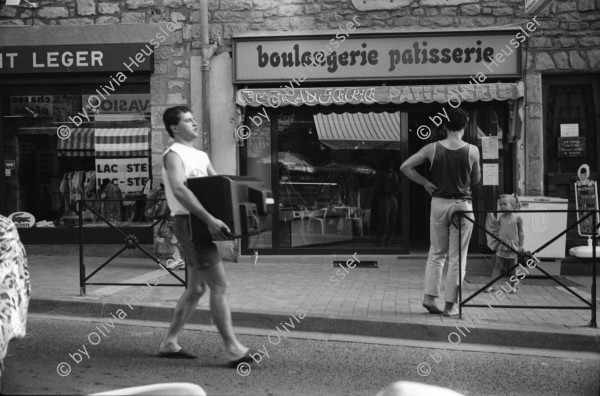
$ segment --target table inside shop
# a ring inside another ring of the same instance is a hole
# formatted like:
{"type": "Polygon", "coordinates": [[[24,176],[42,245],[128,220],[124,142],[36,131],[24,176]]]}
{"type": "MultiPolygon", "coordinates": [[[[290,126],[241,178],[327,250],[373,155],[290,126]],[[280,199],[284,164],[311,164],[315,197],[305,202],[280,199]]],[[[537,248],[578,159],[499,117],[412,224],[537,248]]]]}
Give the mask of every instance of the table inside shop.
{"type": "Polygon", "coordinates": [[[352,219],[349,217],[352,212],[349,207],[331,207],[333,208],[303,209],[280,209],[279,214],[280,227],[285,228],[285,234],[290,236],[289,242],[291,247],[338,242],[352,239],[352,219]],[[323,218],[324,209],[328,209],[323,218]],[[322,220],[325,224],[320,224],[322,220]]]}

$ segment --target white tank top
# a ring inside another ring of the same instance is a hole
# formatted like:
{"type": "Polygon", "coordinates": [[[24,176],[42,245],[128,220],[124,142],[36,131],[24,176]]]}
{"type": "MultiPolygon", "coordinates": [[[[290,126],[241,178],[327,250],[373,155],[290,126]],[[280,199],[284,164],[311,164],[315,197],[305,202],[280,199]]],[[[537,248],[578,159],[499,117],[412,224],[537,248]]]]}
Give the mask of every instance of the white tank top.
{"type": "Polygon", "coordinates": [[[186,209],[183,204],[178,201],[174,195],[169,180],[167,176],[167,172],[164,166],[164,157],[170,150],[178,154],[182,160],[186,179],[192,177],[203,177],[208,176],[208,169],[210,162],[207,154],[200,150],[178,143],[174,143],[162,154],[161,159],[163,161],[162,172],[163,180],[165,187],[165,194],[171,214],[174,216],[176,215],[189,214],[189,210],[186,209]]]}

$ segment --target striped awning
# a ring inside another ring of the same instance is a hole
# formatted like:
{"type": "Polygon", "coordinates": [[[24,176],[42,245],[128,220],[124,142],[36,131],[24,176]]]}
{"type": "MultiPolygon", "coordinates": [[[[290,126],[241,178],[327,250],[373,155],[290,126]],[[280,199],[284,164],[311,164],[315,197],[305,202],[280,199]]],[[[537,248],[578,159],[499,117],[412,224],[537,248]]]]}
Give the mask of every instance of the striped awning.
{"type": "Polygon", "coordinates": [[[321,143],[330,148],[335,149],[375,149],[400,150],[400,112],[391,113],[385,112],[379,113],[371,112],[367,113],[318,114],[314,115],[314,119],[319,139],[321,143]]]}
{"type": "Polygon", "coordinates": [[[96,157],[141,157],[148,156],[149,144],[149,136],[150,128],[95,128],[95,145],[96,157]]]}
{"type": "Polygon", "coordinates": [[[71,133],[69,137],[65,139],[58,138],[58,155],[70,157],[91,157],[95,156],[94,145],[94,132],[93,128],[75,128],[70,131],[71,133]]]}

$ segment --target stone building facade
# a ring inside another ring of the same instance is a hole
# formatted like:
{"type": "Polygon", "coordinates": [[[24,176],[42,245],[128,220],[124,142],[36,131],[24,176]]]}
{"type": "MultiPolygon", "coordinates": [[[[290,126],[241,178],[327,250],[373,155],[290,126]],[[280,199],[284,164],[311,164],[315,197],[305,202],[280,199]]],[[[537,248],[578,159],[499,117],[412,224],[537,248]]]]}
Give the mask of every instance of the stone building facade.
{"type": "MultiPolygon", "coordinates": [[[[233,85],[232,37],[238,35],[263,35],[296,32],[298,36],[334,31],[354,17],[361,22],[357,32],[372,31],[386,33],[473,29],[489,29],[524,26],[536,16],[539,26],[522,47],[522,79],[525,89],[524,132],[519,138],[515,155],[515,191],[522,195],[551,195],[557,186],[549,187],[545,112],[551,111],[544,102],[545,77],[549,76],[554,83],[563,77],[575,76],[577,81],[590,81],[596,114],[600,111],[598,81],[600,74],[600,0],[557,0],[536,15],[527,15],[523,0],[379,0],[375,1],[349,0],[212,0],[208,2],[210,42],[217,49],[210,62],[210,133],[203,135],[197,147],[209,148],[216,168],[220,173],[239,174],[239,149],[233,131],[240,122],[240,109],[235,104],[235,91],[242,87],[233,85]]],[[[152,112],[152,173],[158,182],[160,178],[160,155],[169,143],[160,115],[169,105],[184,104],[190,105],[199,120],[202,116],[201,89],[201,19],[200,2],[195,0],[129,0],[123,1],[62,0],[38,2],[40,8],[1,6],[0,11],[0,48],[18,44],[24,37],[42,45],[141,42],[148,42],[160,24],[172,23],[173,34],[154,51],[154,70],[149,78],[152,112]]],[[[587,131],[597,139],[600,120],[595,120],[595,131],[587,131]]],[[[597,163],[591,174],[598,175],[597,163]]]]}

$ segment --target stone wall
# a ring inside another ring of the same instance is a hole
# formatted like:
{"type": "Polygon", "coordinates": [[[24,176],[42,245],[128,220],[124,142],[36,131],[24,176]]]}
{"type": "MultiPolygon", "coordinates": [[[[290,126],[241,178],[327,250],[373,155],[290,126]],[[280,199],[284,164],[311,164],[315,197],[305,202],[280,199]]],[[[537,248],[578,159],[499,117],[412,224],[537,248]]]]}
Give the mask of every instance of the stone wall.
{"type": "MultiPolygon", "coordinates": [[[[371,0],[366,2],[362,0],[210,0],[209,5],[210,39],[222,38],[223,45],[217,53],[231,51],[231,35],[246,32],[291,31],[313,31],[335,29],[355,16],[360,22],[359,29],[395,31],[418,29],[428,30],[445,29],[506,27],[527,22],[534,16],[525,14],[523,0],[371,0]]],[[[190,57],[200,55],[200,2],[196,0],[128,0],[122,1],[72,0],[53,1],[39,1],[41,8],[34,10],[4,6],[0,11],[0,25],[39,25],[139,24],[172,21],[178,24],[176,43],[173,47],[159,48],[155,55],[159,62],[152,80],[153,126],[164,137],[160,115],[166,106],[183,103],[190,104],[190,57]]],[[[520,166],[526,165],[519,175],[521,194],[538,195],[543,193],[543,145],[541,77],[544,72],[600,72],[600,0],[557,0],[536,16],[541,25],[528,41],[523,59],[524,77],[527,88],[527,106],[526,135],[521,143],[520,166]]],[[[164,140],[154,139],[153,150],[157,154],[168,142],[164,140]]]]}

